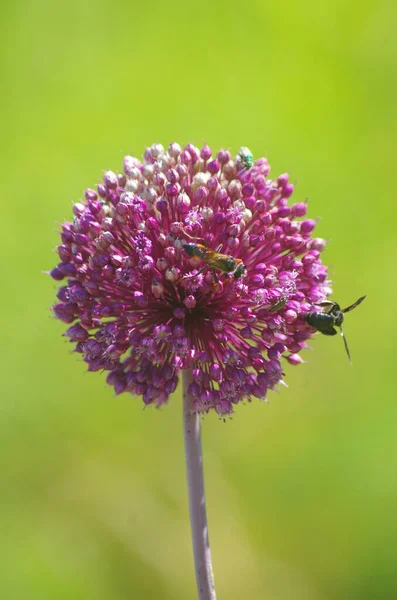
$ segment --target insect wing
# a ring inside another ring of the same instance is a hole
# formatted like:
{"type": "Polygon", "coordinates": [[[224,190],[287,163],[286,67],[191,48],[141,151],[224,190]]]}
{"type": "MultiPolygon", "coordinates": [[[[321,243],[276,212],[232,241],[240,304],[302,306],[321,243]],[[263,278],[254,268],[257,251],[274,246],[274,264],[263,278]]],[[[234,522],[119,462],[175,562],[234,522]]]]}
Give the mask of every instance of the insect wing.
{"type": "Polygon", "coordinates": [[[327,314],[331,312],[336,306],[339,306],[334,302],[329,300],[325,300],[314,304],[322,308],[322,313],[327,314]]]}
{"type": "Polygon", "coordinates": [[[360,304],[366,297],[365,294],[364,296],[360,297],[355,303],[346,308],[341,311],[344,313],[346,313],[352,310],[360,304]]]}

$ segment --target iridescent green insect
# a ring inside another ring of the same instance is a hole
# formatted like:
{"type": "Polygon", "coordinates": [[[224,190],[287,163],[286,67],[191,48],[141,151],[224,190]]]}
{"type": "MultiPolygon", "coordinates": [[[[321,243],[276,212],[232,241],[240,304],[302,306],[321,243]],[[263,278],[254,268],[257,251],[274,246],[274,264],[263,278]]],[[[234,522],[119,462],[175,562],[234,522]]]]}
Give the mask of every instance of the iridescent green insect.
{"type": "Polygon", "coordinates": [[[342,324],[344,320],[344,313],[351,311],[355,308],[364,300],[366,296],[362,296],[353,304],[344,309],[341,309],[339,304],[329,300],[325,300],[316,304],[323,309],[322,312],[310,312],[304,315],[304,318],[308,324],[325,335],[336,335],[337,333],[335,326],[340,327],[340,332],[343,338],[345,347],[350,363],[352,362],[351,357],[346,339],[342,329],[342,324]]]}
{"type": "Polygon", "coordinates": [[[253,164],[253,156],[250,150],[246,147],[241,147],[239,151],[238,156],[240,160],[243,165],[243,168],[247,169],[247,170],[251,168],[253,164]]]}

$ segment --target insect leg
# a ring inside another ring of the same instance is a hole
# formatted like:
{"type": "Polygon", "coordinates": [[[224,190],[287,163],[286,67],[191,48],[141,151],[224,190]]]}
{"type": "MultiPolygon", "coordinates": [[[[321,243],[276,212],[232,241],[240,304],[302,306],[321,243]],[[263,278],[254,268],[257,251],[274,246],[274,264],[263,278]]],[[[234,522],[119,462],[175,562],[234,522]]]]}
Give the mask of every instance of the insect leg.
{"type": "Polygon", "coordinates": [[[286,304],[287,300],[287,299],[284,295],[278,302],[269,309],[269,312],[275,312],[281,308],[286,304]]]}
{"type": "Polygon", "coordinates": [[[208,267],[208,265],[206,265],[203,267],[196,273],[188,275],[184,275],[181,279],[180,281],[182,281],[186,279],[195,277],[199,275],[205,271],[208,267]]]}
{"type": "Polygon", "coordinates": [[[345,347],[348,357],[350,364],[352,364],[352,361],[350,353],[347,342],[346,338],[342,329],[342,326],[341,329],[341,335],[343,339],[345,347]]]}

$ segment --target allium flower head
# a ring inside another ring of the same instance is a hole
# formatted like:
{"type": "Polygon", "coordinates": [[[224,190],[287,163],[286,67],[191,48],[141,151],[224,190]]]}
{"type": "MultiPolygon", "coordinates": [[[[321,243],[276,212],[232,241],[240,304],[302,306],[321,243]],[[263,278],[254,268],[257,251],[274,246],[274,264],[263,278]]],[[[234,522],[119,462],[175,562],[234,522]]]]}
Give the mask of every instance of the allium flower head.
{"type": "Polygon", "coordinates": [[[193,368],[193,381],[189,388],[196,412],[206,412],[213,408],[221,415],[232,413],[234,405],[245,399],[266,399],[267,392],[283,379],[283,358],[293,365],[302,362],[299,353],[314,330],[304,321],[304,315],[330,293],[326,269],[319,258],[326,242],[311,236],[317,222],[305,218],[306,203],[288,204],[294,188],[285,173],[274,179],[269,178],[270,167],[264,157],[254,162],[248,148],[242,148],[234,159],[226,149],[214,155],[207,145],[200,150],[190,143],[183,148],[172,142],[167,151],[157,143],[146,150],[142,161],[130,156],[124,157],[123,174],[106,171],[96,190],[86,189],[84,202],[73,205],[74,221],[63,223],[58,251],[61,262],[50,273],[55,280],[66,280],[57,295],[59,302],[52,308],[55,316],[71,326],[65,333],[88,365],[88,371],[108,371],[107,380],[117,393],[126,392],[141,396],[145,404],[163,405],[176,388],[181,370],[193,368]]]}

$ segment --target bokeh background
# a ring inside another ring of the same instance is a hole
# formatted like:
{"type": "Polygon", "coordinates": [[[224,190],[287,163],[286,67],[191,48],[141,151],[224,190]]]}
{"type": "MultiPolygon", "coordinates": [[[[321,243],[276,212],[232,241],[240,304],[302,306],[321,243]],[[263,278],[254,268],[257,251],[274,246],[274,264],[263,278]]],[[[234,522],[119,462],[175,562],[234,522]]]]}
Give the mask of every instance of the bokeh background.
{"type": "Polygon", "coordinates": [[[207,500],[218,599],[313,600],[395,599],[397,586],[396,285],[396,206],[394,178],[396,156],[397,14],[394,1],[356,0],[269,2],[235,0],[175,2],[7,0],[2,3],[0,27],[1,61],[1,261],[0,550],[0,597],[5,600],[69,600],[192,599],[196,598],[185,483],[180,392],[164,410],[143,410],[140,400],[124,395],[115,398],[100,374],[88,374],[61,334],[65,327],[49,313],[58,286],[41,272],[56,265],[57,222],[71,218],[71,203],[101,179],[104,169],[120,169],[124,153],[141,154],[152,142],[209,143],[213,148],[249,146],[256,157],[266,154],[276,175],[287,170],[297,185],[295,200],[310,198],[310,217],[322,216],[316,232],[331,241],[323,258],[331,268],[335,299],[345,306],[366,292],[368,300],[347,317],[345,327],[354,362],[350,367],[340,338],[317,336],[303,366],[287,368],[288,388],[272,395],[271,402],[241,406],[225,424],[212,414],[203,420],[207,500]]]}

